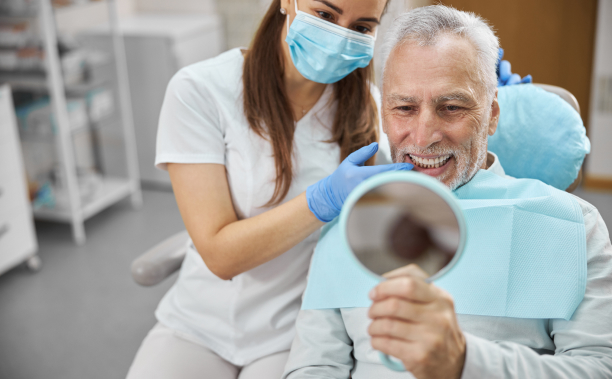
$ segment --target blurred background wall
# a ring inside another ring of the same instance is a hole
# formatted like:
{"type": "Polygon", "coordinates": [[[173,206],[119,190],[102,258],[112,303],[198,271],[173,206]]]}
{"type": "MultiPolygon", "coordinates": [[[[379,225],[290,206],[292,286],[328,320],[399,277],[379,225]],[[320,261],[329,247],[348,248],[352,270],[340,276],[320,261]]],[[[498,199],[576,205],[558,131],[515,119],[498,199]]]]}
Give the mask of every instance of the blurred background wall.
{"type": "MultiPolygon", "coordinates": [[[[513,71],[522,75],[531,74],[535,82],[556,85],[567,89],[575,95],[581,107],[581,114],[594,147],[585,164],[585,185],[591,188],[612,190],[612,148],[612,110],[612,36],[612,0],[512,0],[441,0],[440,3],[453,6],[459,9],[474,12],[489,20],[496,30],[505,51],[504,59],[511,61],[513,71]]],[[[260,20],[270,4],[270,0],[175,0],[171,2],[164,0],[117,0],[121,15],[125,17],[140,13],[183,14],[218,14],[223,21],[225,49],[248,46],[260,20]]],[[[98,20],[102,23],[106,18],[106,10],[102,2],[99,8],[73,9],[58,16],[60,30],[70,32],[91,26],[98,20]]],[[[387,13],[383,18],[379,32],[379,42],[395,17],[407,9],[432,4],[431,0],[391,0],[387,13]]],[[[380,43],[376,49],[374,63],[378,78],[380,71],[380,43]]]]}
{"type": "Polygon", "coordinates": [[[592,68],[597,5],[597,0],[514,0],[510,1],[496,0],[442,0],[443,4],[452,6],[458,9],[477,13],[489,21],[494,27],[505,51],[504,59],[511,61],[513,71],[522,75],[531,74],[536,82],[555,85],[565,88],[575,95],[581,107],[581,115],[587,126],[589,117],[590,88],[592,68]]]}

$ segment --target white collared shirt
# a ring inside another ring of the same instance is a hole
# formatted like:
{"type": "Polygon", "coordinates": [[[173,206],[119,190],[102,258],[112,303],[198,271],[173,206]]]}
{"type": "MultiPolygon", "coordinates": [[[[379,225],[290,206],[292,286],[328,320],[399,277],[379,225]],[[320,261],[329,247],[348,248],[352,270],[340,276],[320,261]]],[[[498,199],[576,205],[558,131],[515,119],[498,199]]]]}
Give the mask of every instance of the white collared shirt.
{"type": "MultiPolygon", "coordinates": [[[[527,319],[465,315],[456,315],[466,338],[467,352],[462,379],[499,378],[509,379],[524,378],[543,379],[612,378],[612,248],[607,228],[597,209],[582,199],[575,197],[582,209],[587,239],[587,283],[586,292],[583,300],[569,321],[558,319],[527,319]],[[538,354],[544,352],[553,352],[555,356],[538,354]]],[[[301,310],[296,325],[296,335],[283,379],[314,378],[345,379],[350,377],[354,379],[374,378],[379,379],[414,378],[413,374],[394,372],[382,365],[377,352],[372,349],[367,329],[370,322],[367,316],[368,308],[348,308],[344,309],[301,310]]],[[[487,170],[501,176],[508,177],[496,156],[491,153],[495,160],[487,170]]]]}

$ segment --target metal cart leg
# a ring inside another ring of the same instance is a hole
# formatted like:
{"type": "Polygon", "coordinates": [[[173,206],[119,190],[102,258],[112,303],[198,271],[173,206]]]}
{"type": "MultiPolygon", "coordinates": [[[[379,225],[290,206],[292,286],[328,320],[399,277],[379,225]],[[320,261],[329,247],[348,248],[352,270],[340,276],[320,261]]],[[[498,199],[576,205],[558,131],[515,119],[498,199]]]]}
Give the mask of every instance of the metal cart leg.
{"type": "Polygon", "coordinates": [[[30,257],[25,261],[26,266],[30,271],[37,272],[42,268],[42,262],[39,256],[38,255],[34,255],[30,257]]]}
{"type": "Polygon", "coordinates": [[[119,30],[119,24],[116,0],[107,0],[112,38],[113,42],[115,62],[117,74],[117,81],[123,127],[124,141],[127,158],[127,169],[132,188],[131,201],[133,208],[138,209],[142,206],[142,194],[140,186],[140,179],[138,163],[138,158],[136,150],[136,138],[135,134],[128,74],[124,42],[119,30]]]}
{"type": "Polygon", "coordinates": [[[57,38],[52,6],[50,0],[40,0],[39,20],[43,35],[48,83],[53,111],[57,124],[57,139],[60,161],[64,175],[68,198],[68,204],[74,239],[77,244],[83,244],[85,240],[84,222],[82,213],[80,193],[78,185],[74,153],[72,143],[72,133],[68,113],[63,80],[57,48],[57,38]]]}
{"type": "Polygon", "coordinates": [[[73,239],[76,244],[79,245],[84,245],[86,241],[86,237],[85,233],[84,224],[83,220],[75,221],[73,220],[71,224],[72,228],[73,239]]]}

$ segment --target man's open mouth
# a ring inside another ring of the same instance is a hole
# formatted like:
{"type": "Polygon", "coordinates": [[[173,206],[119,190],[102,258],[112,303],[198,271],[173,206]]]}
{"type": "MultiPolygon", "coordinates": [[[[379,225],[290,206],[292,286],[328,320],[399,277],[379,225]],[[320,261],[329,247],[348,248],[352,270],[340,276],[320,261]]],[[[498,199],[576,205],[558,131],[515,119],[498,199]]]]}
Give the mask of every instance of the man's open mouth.
{"type": "Polygon", "coordinates": [[[441,156],[434,158],[422,158],[409,154],[408,154],[413,162],[417,167],[429,169],[434,168],[438,168],[445,165],[452,156],[452,154],[441,156]]]}

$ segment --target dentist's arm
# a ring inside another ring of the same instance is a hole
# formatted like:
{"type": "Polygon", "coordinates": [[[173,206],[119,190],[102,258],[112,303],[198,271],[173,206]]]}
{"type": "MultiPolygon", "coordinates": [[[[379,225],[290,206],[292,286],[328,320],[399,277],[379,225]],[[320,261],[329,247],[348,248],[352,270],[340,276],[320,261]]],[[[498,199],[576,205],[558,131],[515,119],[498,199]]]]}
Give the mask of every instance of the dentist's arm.
{"type": "Polygon", "coordinates": [[[306,192],[268,211],[256,216],[239,220],[234,209],[226,174],[225,166],[217,164],[189,164],[169,163],[168,168],[174,192],[183,220],[197,250],[209,269],[216,275],[223,279],[228,279],[258,266],[282,254],[300,242],[323,225],[337,216],[344,201],[352,189],[361,182],[371,176],[384,171],[412,169],[412,165],[403,163],[380,166],[364,166],[365,162],[375,154],[379,146],[374,143],[356,151],[347,157],[333,174],[308,187],[306,192]]]}

